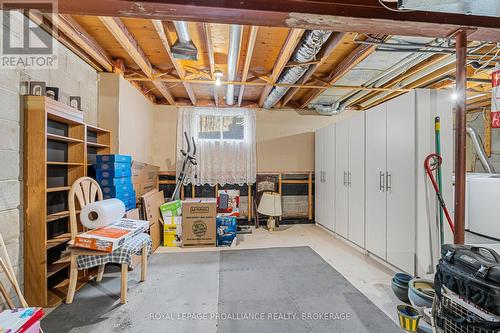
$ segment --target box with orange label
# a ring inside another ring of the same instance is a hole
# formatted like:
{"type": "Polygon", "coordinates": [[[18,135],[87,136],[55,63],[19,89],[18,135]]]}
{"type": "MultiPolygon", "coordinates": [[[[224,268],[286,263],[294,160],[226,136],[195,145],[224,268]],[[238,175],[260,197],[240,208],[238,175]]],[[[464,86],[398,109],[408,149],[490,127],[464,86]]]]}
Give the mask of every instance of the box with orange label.
{"type": "Polygon", "coordinates": [[[125,218],[118,222],[107,226],[94,229],[76,236],[75,241],[73,246],[77,247],[106,252],[112,252],[124,244],[128,240],[138,234],[147,231],[149,225],[149,221],[127,219],[125,218]]]}
{"type": "Polygon", "coordinates": [[[182,246],[186,247],[216,246],[216,226],[217,204],[215,198],[212,199],[194,199],[182,201],[182,246]]]}

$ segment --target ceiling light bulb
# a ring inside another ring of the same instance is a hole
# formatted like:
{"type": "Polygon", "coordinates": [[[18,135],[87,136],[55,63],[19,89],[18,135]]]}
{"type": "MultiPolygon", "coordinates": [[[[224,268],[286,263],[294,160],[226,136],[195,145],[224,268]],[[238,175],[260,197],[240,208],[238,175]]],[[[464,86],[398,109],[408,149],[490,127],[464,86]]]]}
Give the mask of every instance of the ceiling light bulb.
{"type": "Polygon", "coordinates": [[[221,78],[223,77],[223,73],[219,70],[215,70],[217,71],[214,71],[215,82],[216,86],[220,86],[221,84],[221,78]]]}
{"type": "Polygon", "coordinates": [[[457,92],[453,92],[451,96],[451,98],[454,102],[455,101],[458,99],[458,95],[457,92]]]}

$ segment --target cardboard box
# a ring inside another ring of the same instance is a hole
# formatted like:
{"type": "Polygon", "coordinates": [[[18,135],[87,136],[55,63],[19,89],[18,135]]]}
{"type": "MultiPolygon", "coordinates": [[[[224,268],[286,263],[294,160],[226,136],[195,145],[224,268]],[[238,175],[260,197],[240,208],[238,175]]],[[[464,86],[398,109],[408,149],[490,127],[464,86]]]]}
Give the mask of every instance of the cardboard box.
{"type": "Polygon", "coordinates": [[[74,246],[94,250],[108,252],[112,252],[121,246],[129,239],[140,233],[147,231],[149,227],[149,221],[127,219],[125,218],[118,222],[104,227],[94,229],[84,233],[77,235],[74,242],[74,246]]]}
{"type": "Polygon", "coordinates": [[[159,208],[161,204],[165,202],[163,191],[154,190],[140,196],[142,203],[144,216],[150,223],[150,235],[152,239],[153,246],[152,247],[152,251],[155,251],[162,242],[163,228],[163,222],[159,208]]]}
{"type": "Polygon", "coordinates": [[[187,200],[182,202],[182,247],[191,247],[216,246],[216,223],[217,205],[215,199],[196,199],[192,200],[187,200]]]}
{"type": "Polygon", "coordinates": [[[141,196],[150,191],[154,189],[158,189],[158,177],[159,167],[144,163],[133,161],[132,166],[131,175],[132,173],[132,180],[133,186],[138,196],[141,196]]]}
{"type": "Polygon", "coordinates": [[[160,210],[164,221],[166,221],[168,217],[176,216],[180,216],[182,213],[182,204],[180,200],[173,200],[175,201],[167,202],[165,203],[160,206],[160,210]]]}
{"type": "Polygon", "coordinates": [[[97,155],[96,158],[96,163],[98,164],[112,162],[122,163],[126,163],[131,164],[132,162],[132,157],[129,155],[109,154],[104,154],[102,155],[97,155]]]}

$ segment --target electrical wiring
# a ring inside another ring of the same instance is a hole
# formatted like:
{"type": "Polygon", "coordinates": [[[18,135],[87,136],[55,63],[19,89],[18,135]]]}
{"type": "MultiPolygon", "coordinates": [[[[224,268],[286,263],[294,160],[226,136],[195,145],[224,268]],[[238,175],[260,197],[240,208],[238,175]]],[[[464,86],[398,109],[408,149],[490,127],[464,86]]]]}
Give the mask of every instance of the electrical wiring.
{"type": "Polygon", "coordinates": [[[413,12],[416,10],[403,9],[399,10],[401,9],[395,9],[391,8],[385,4],[384,4],[382,0],[378,0],[379,3],[386,9],[390,11],[402,13],[403,12],[413,12]]]}

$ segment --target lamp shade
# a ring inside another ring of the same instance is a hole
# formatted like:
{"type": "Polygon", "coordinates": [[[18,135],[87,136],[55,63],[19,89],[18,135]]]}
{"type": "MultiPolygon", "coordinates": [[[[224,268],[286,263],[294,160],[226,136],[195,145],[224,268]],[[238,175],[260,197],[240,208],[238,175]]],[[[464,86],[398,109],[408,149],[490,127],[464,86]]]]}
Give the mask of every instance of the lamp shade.
{"type": "Polygon", "coordinates": [[[270,216],[281,216],[282,214],[281,197],[279,193],[273,192],[265,192],[262,196],[257,210],[259,213],[270,216]]]}

